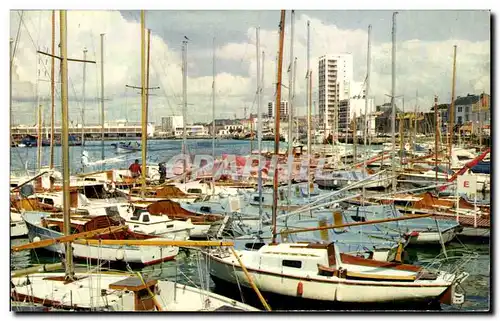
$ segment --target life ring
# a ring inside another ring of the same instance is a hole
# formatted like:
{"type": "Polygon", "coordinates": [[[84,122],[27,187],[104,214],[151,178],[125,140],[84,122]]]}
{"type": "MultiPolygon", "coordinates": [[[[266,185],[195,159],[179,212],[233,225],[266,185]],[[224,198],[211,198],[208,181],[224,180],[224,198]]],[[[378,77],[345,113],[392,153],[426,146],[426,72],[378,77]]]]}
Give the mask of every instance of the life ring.
{"type": "Polygon", "coordinates": [[[123,249],[121,248],[120,248],[116,250],[116,254],[115,257],[117,261],[122,261],[124,258],[124,254],[125,254],[123,249]]]}

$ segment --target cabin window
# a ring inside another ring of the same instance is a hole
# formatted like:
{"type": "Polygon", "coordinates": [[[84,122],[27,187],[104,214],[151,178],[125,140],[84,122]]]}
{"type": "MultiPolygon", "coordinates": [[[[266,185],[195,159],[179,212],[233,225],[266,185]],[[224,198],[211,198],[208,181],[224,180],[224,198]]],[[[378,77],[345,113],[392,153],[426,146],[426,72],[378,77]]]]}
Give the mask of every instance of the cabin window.
{"type": "Polygon", "coordinates": [[[291,260],[283,260],[282,263],[283,266],[295,268],[301,268],[302,264],[302,262],[301,261],[291,260]]]}
{"type": "Polygon", "coordinates": [[[136,221],[140,220],[139,219],[139,216],[133,216],[129,219],[136,221]]]}
{"type": "Polygon", "coordinates": [[[56,225],[52,225],[48,227],[50,228],[49,229],[57,232],[61,232],[60,228],[58,228],[60,227],[56,225]]]}
{"type": "Polygon", "coordinates": [[[458,160],[462,161],[463,160],[467,160],[471,159],[467,156],[461,155],[459,155],[457,156],[458,160]]]}
{"type": "Polygon", "coordinates": [[[210,213],[211,213],[211,208],[207,206],[201,206],[200,209],[201,212],[210,213]]]}
{"type": "MultiPolygon", "coordinates": [[[[259,196],[254,196],[253,200],[256,202],[259,202],[259,196]]],[[[262,195],[261,200],[261,202],[264,202],[264,198],[262,195]]]]}
{"type": "Polygon", "coordinates": [[[53,199],[47,198],[46,197],[43,201],[43,203],[50,205],[54,205],[54,203],[53,199]]]}
{"type": "Polygon", "coordinates": [[[16,183],[11,183],[10,186],[11,188],[16,187],[19,185],[16,183]]]}
{"type": "Polygon", "coordinates": [[[352,219],[356,222],[365,222],[366,220],[366,218],[362,216],[357,216],[357,215],[355,216],[351,216],[352,219]]]}
{"type": "Polygon", "coordinates": [[[77,212],[79,215],[86,216],[90,215],[89,211],[85,209],[77,209],[77,212]]]}
{"type": "Polygon", "coordinates": [[[172,228],[175,226],[172,224],[170,225],[165,226],[168,228],[172,228]]]}
{"type": "Polygon", "coordinates": [[[143,220],[141,221],[146,222],[150,222],[150,218],[148,214],[144,214],[143,216],[143,220]]]}
{"type": "Polygon", "coordinates": [[[245,246],[246,249],[253,250],[257,250],[261,248],[261,247],[265,245],[265,243],[246,243],[245,246]]]}
{"type": "Polygon", "coordinates": [[[188,189],[187,192],[189,193],[198,194],[202,194],[202,190],[198,188],[190,188],[192,189],[188,189]]]}

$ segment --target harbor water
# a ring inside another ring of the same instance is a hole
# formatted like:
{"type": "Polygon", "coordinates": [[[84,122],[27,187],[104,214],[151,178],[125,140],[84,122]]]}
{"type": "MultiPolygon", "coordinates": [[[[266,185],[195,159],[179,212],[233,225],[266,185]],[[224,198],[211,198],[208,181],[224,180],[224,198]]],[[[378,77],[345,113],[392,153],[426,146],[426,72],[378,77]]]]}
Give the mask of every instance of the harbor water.
{"type": "MultiPolygon", "coordinates": [[[[197,250],[183,249],[174,261],[166,262],[136,270],[153,277],[175,281],[192,286],[207,288],[213,291],[261,308],[260,304],[254,292],[246,290],[242,291],[236,287],[223,287],[215,286],[208,273],[209,268],[208,264],[197,250]]],[[[464,249],[478,253],[478,258],[468,263],[464,268],[470,275],[462,285],[465,295],[465,302],[460,306],[441,306],[442,310],[486,311],[491,309],[490,294],[490,275],[491,257],[489,240],[463,240],[458,237],[446,246],[447,250],[464,249]]],[[[10,265],[12,270],[25,268],[33,265],[57,262],[61,259],[58,255],[43,250],[15,252],[10,255],[10,265]]],[[[148,143],[148,163],[154,164],[163,161],[167,161],[173,156],[181,153],[182,140],[155,140],[148,143]]],[[[36,165],[37,148],[22,148],[16,147],[11,149],[11,172],[21,172],[25,169],[34,170],[36,165]]],[[[102,147],[100,142],[88,142],[85,147],[76,146],[70,147],[71,173],[78,173],[82,169],[80,156],[83,150],[87,151],[91,162],[101,160],[102,147]]],[[[116,154],[111,142],[104,142],[104,159],[111,159],[120,158],[113,162],[104,164],[103,168],[127,168],[134,160],[142,158],[140,152],[121,155],[116,154]]],[[[251,149],[250,141],[226,140],[217,140],[215,148],[216,156],[224,154],[248,155],[251,149]]],[[[409,249],[411,257],[416,264],[424,264],[427,260],[431,260],[440,253],[441,247],[422,247],[409,249]]],[[[212,140],[188,140],[188,151],[192,154],[212,155],[212,140]]],[[[289,303],[283,300],[269,300],[273,310],[287,310],[292,308],[289,303]]],[[[83,272],[97,268],[94,262],[92,266],[85,262],[77,262],[76,269],[83,272]]],[[[42,147],[42,165],[48,165],[50,147],[42,147]]],[[[61,147],[55,147],[55,164],[61,164],[61,147]]],[[[28,238],[11,239],[11,246],[23,244],[28,242],[28,238]]],[[[363,310],[370,309],[362,305],[356,305],[347,309],[352,310],[363,310]]],[[[263,142],[263,149],[272,149],[275,142],[263,142]]],[[[404,309],[413,310],[420,310],[424,308],[410,305],[404,309]]],[[[100,170],[102,165],[98,165],[92,170],[100,170]]],[[[257,144],[254,140],[252,149],[256,149],[257,144]]],[[[283,143],[279,145],[285,147],[287,143],[283,143]]]]}

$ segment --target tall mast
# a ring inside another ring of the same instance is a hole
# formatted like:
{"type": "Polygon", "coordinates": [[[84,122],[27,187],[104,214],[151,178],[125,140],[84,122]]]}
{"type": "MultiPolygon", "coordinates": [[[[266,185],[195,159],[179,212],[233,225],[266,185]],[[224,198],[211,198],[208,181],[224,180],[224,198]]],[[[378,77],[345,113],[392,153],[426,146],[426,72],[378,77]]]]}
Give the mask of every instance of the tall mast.
{"type": "MultiPolygon", "coordinates": [[[[142,89],[144,93],[145,104],[142,109],[142,119],[141,123],[142,127],[141,134],[141,177],[142,181],[141,183],[142,189],[141,187],[142,194],[146,186],[147,166],[147,133],[148,117],[149,95],[149,79],[150,47],[150,38],[151,30],[147,29],[147,52],[145,68],[145,84],[141,83],[142,89]]],[[[145,30],[146,29],[142,29],[144,34],[145,30]]]]}
{"type": "Polygon", "coordinates": [[[357,119],[356,110],[354,111],[353,130],[353,157],[356,163],[357,161],[357,119]]]}
{"type": "Polygon", "coordinates": [[[399,115],[401,115],[399,118],[399,128],[400,148],[400,164],[402,167],[403,162],[404,142],[404,134],[403,130],[404,126],[404,115],[405,117],[404,108],[404,95],[402,98],[402,113],[399,115]]]}
{"type": "MultiPolygon", "coordinates": [[[[297,69],[297,57],[295,57],[294,60],[293,84],[292,91],[292,100],[296,99],[295,98],[296,79],[297,69]]],[[[295,124],[295,139],[298,140],[299,138],[299,128],[296,114],[294,112],[292,115],[293,118],[292,119],[295,124]]]]}
{"type": "Polygon", "coordinates": [[[290,46],[289,75],[288,102],[289,100],[288,121],[288,168],[289,172],[288,185],[288,202],[290,202],[291,194],[291,177],[293,162],[293,145],[292,141],[293,125],[293,86],[294,64],[293,62],[294,58],[293,54],[294,36],[294,19],[295,13],[293,9],[291,12],[291,31],[290,46]]]}
{"type": "MultiPolygon", "coordinates": [[[[282,75],[283,51],[284,34],[285,18],[285,10],[281,10],[280,31],[279,42],[278,65],[277,73],[276,94],[275,117],[275,145],[274,152],[276,160],[279,153],[280,127],[280,111],[281,97],[282,75]]],[[[276,224],[277,208],[278,186],[278,173],[277,164],[275,164],[274,176],[273,183],[273,196],[272,219],[272,229],[273,227],[272,243],[275,244],[276,242],[276,224]]]]}
{"type": "Polygon", "coordinates": [[[43,108],[41,104],[39,104],[38,107],[38,132],[37,151],[38,171],[40,171],[42,164],[42,144],[43,146],[42,139],[43,132],[42,129],[43,124],[42,115],[42,108],[43,108]]]}
{"type": "MultiPolygon", "coordinates": [[[[68,87],[67,83],[68,77],[67,39],[67,16],[65,10],[60,10],[60,35],[61,57],[61,83],[62,117],[62,125],[61,140],[62,146],[61,150],[62,154],[63,188],[63,216],[64,220],[63,231],[66,236],[71,235],[70,200],[70,193],[69,188],[70,184],[69,155],[69,144],[68,137],[69,133],[68,122],[68,87]]],[[[68,281],[74,279],[73,255],[71,242],[65,243],[65,257],[66,261],[65,268],[66,268],[65,277],[68,281]]]]}
{"type": "Polygon", "coordinates": [[[396,193],[396,183],[397,185],[396,177],[396,173],[395,166],[396,168],[395,156],[396,158],[395,147],[396,143],[395,138],[396,116],[395,98],[396,76],[395,78],[396,72],[396,16],[398,12],[393,13],[392,38],[392,82],[391,97],[392,117],[391,122],[392,126],[392,170],[393,174],[392,183],[392,191],[396,193]]]}
{"type": "Polygon", "coordinates": [[[41,167],[42,157],[42,127],[41,129],[42,123],[42,107],[40,103],[39,83],[40,81],[40,57],[38,52],[36,56],[37,61],[36,66],[36,92],[37,100],[36,104],[37,126],[37,168],[39,171],[41,167]]]}
{"type": "Polygon", "coordinates": [[[479,147],[482,148],[482,143],[483,125],[483,119],[482,114],[483,106],[483,102],[482,100],[485,95],[484,90],[481,98],[481,94],[480,96],[480,110],[478,114],[479,116],[479,147]]]}
{"type": "Polygon", "coordinates": [[[372,27],[371,24],[368,27],[368,35],[367,58],[367,71],[366,82],[365,99],[365,103],[364,122],[363,131],[364,157],[364,168],[366,171],[367,167],[368,150],[367,147],[367,139],[369,128],[368,120],[369,98],[370,92],[371,58],[371,31],[372,27]]]}
{"type": "MultiPolygon", "coordinates": [[[[52,54],[51,61],[51,124],[50,145],[50,164],[49,162],[50,169],[54,169],[54,146],[55,124],[55,10],[52,10],[52,27],[51,32],[52,30],[51,47],[51,56],[52,54]]],[[[51,189],[52,187],[52,181],[51,183],[51,189]]]]}
{"type": "Polygon", "coordinates": [[[417,132],[417,128],[418,110],[418,88],[416,91],[415,114],[414,123],[414,133],[413,138],[414,136],[413,145],[414,153],[416,153],[417,132]]]}
{"type": "Polygon", "coordinates": [[[454,133],[454,125],[455,97],[456,74],[456,59],[457,47],[458,46],[454,45],[453,56],[453,64],[452,83],[451,102],[450,107],[449,128],[447,132],[448,132],[449,138],[449,163],[451,169],[452,150],[454,133]]]}
{"type": "Polygon", "coordinates": [[[311,92],[311,85],[310,54],[310,22],[308,19],[307,24],[307,60],[306,83],[306,97],[307,119],[307,145],[308,157],[307,162],[308,160],[307,168],[308,186],[307,191],[308,189],[308,197],[310,200],[311,188],[311,184],[312,184],[310,175],[311,157],[312,153],[311,146],[311,118],[312,113],[311,92]]]}
{"type": "MultiPolygon", "coordinates": [[[[104,110],[104,34],[100,34],[101,40],[101,160],[104,160],[104,155],[105,151],[104,144],[105,129],[104,122],[105,117],[104,110]]],[[[103,165],[101,166],[104,166],[104,162],[103,165]]]]}
{"type": "Polygon", "coordinates": [[[142,144],[141,149],[142,154],[141,175],[141,196],[144,197],[144,191],[146,183],[146,148],[145,144],[146,138],[145,132],[147,131],[147,127],[145,121],[147,121],[147,104],[146,89],[147,83],[146,76],[146,64],[145,41],[145,14],[144,10],[141,10],[141,25],[140,30],[141,34],[140,38],[141,42],[140,47],[141,45],[141,99],[142,123],[141,140],[142,144]]]}
{"type": "MultiPolygon", "coordinates": [[[[84,130],[85,122],[85,110],[86,94],[85,90],[86,78],[86,63],[84,61],[83,65],[83,73],[82,102],[82,125],[81,138],[81,142],[82,150],[84,145],[85,139],[85,134],[84,130]]],[[[83,60],[85,61],[86,60],[87,50],[85,47],[83,50],[83,60]]]]}
{"type": "Polygon", "coordinates": [[[213,59],[212,63],[213,67],[213,72],[212,95],[212,148],[212,156],[213,160],[212,173],[212,182],[213,190],[212,188],[213,194],[215,191],[215,139],[216,135],[215,116],[215,102],[216,86],[215,88],[216,82],[216,63],[215,54],[216,50],[215,37],[213,39],[213,59]]]}
{"type": "MultiPolygon", "coordinates": [[[[10,128],[12,128],[13,119],[12,114],[12,78],[13,58],[14,60],[13,53],[13,47],[12,45],[14,40],[11,37],[10,42],[9,55],[10,59],[9,63],[9,102],[10,110],[9,108],[10,124],[10,128]]],[[[9,136],[11,141],[10,143],[12,144],[12,135],[9,136]]]]}
{"type": "MultiPolygon", "coordinates": [[[[183,93],[183,145],[182,150],[185,158],[187,151],[187,135],[186,131],[187,111],[187,46],[188,42],[183,40],[182,55],[182,63],[183,81],[182,85],[183,93]]],[[[187,165],[184,157],[183,166],[183,172],[185,175],[187,165]]],[[[186,181],[186,178],[183,179],[186,181]]]]}
{"type": "MultiPolygon", "coordinates": [[[[371,76],[371,32],[372,28],[371,23],[368,27],[368,34],[367,57],[367,74],[366,78],[365,99],[364,124],[363,129],[364,164],[364,170],[367,171],[368,150],[367,143],[367,138],[369,131],[370,126],[369,125],[369,119],[368,115],[369,109],[368,105],[369,105],[370,86],[371,76]]],[[[362,192],[362,205],[364,205],[365,197],[365,191],[366,193],[365,185],[363,185],[362,192]]]]}
{"type": "MultiPolygon", "coordinates": [[[[257,136],[257,145],[259,158],[258,169],[258,182],[259,204],[259,230],[261,229],[262,211],[262,174],[261,170],[262,166],[261,157],[262,142],[261,138],[262,134],[262,116],[261,114],[262,102],[261,81],[260,76],[261,78],[260,47],[260,27],[256,27],[256,52],[257,84],[257,117],[258,121],[257,136]]],[[[264,52],[262,55],[262,59],[264,59],[264,52]]],[[[263,61],[262,64],[263,67],[263,61]]]]}
{"type": "Polygon", "coordinates": [[[435,130],[435,174],[436,186],[438,183],[438,172],[437,168],[438,164],[438,147],[439,143],[438,128],[439,127],[438,120],[438,98],[436,95],[434,101],[435,102],[434,106],[434,110],[435,130]]]}

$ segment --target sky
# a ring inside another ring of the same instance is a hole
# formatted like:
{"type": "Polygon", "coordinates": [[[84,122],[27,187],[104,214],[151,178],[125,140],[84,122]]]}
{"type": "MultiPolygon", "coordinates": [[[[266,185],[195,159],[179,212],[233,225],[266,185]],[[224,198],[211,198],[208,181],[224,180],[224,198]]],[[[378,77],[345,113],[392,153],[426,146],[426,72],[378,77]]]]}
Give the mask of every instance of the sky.
{"type": "MultiPolygon", "coordinates": [[[[256,91],[256,27],[260,27],[260,45],[265,57],[262,113],[267,109],[267,101],[274,100],[280,12],[276,10],[230,11],[205,10],[201,11],[164,11],[147,10],[145,27],[151,29],[150,86],[160,86],[157,90],[151,91],[148,120],[159,124],[163,116],[182,115],[182,68],[181,45],[184,36],[188,37],[187,122],[210,122],[212,118],[212,98],[213,56],[215,51],[215,118],[239,118],[257,112],[256,91]]],[[[420,111],[428,111],[436,94],[441,104],[451,100],[453,52],[453,46],[457,45],[456,76],[456,96],[485,92],[490,93],[490,12],[483,10],[403,11],[396,15],[396,96],[404,96],[405,110],[414,110],[417,104],[420,111]]],[[[125,85],[140,86],[140,11],[105,11],[68,11],[68,54],[70,58],[83,58],[83,49],[87,48],[87,59],[97,63],[86,63],[85,100],[85,124],[99,123],[101,73],[100,34],[104,34],[104,98],[105,120],[127,119],[132,122],[141,121],[139,90],[130,89],[125,85]]],[[[317,99],[317,72],[318,58],[323,55],[350,52],[354,60],[354,82],[363,83],[367,72],[368,25],[372,24],[370,91],[377,105],[388,102],[391,89],[392,11],[346,10],[295,10],[293,55],[297,58],[294,108],[299,116],[306,113],[307,22],[310,21],[310,64],[313,76],[313,100],[317,99]]],[[[36,49],[49,52],[51,44],[51,11],[29,11],[11,10],[10,15],[10,37],[16,41],[13,71],[13,104],[11,116],[13,123],[33,125],[36,121],[37,104],[41,104],[45,121],[49,121],[50,99],[50,58],[36,53],[36,49]]],[[[83,102],[83,62],[69,62],[70,121],[80,124],[83,102]]],[[[291,10],[286,11],[282,98],[288,99],[291,30],[291,10]]],[[[59,110],[60,84],[56,85],[56,119],[60,118],[59,110]]],[[[59,42],[59,16],[56,12],[56,49],[59,42]]],[[[395,103],[402,107],[402,97],[395,103]]]]}

